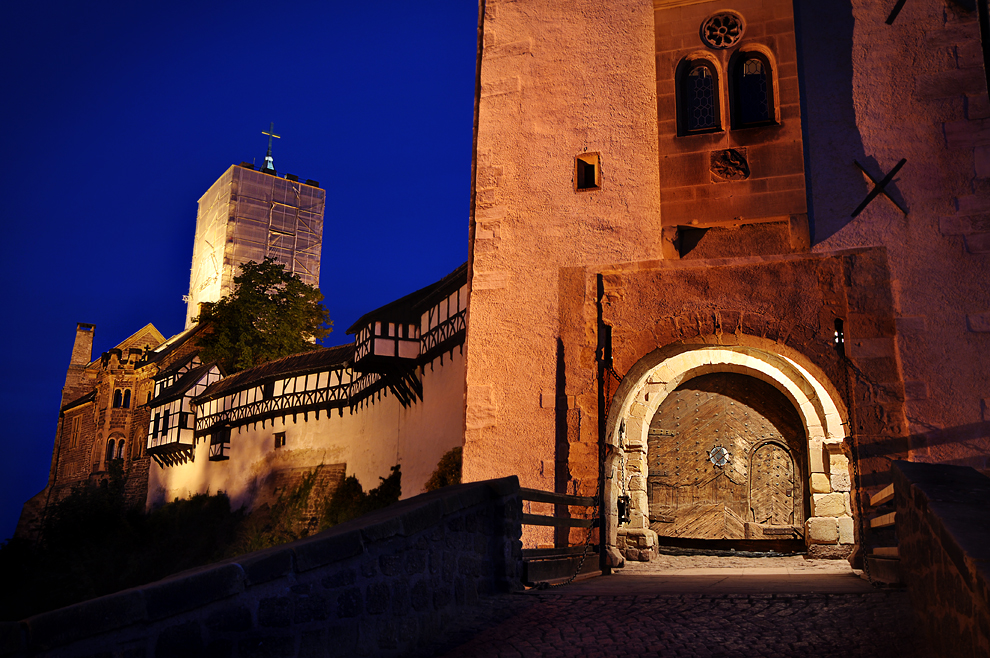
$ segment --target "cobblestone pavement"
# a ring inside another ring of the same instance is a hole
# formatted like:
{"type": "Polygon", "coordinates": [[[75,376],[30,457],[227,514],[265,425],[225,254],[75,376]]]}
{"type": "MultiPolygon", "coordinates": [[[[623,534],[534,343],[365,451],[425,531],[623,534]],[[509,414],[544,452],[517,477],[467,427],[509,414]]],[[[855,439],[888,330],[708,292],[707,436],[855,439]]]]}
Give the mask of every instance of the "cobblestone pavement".
{"type": "MultiPolygon", "coordinates": [[[[492,605],[490,622],[449,642],[439,654],[448,658],[602,656],[720,657],[728,658],[799,657],[827,656],[831,658],[924,658],[929,654],[915,624],[905,590],[875,590],[853,593],[738,593],[620,594],[594,595],[580,594],[580,582],[572,589],[562,588],[502,597],[492,605]]],[[[639,573],[657,572],[672,568],[697,569],[729,566],[723,561],[683,560],[674,564],[636,565],[639,573]]],[[[778,566],[822,572],[849,572],[847,565],[813,564],[808,561],[778,566]]],[[[628,571],[624,576],[590,581],[632,582],[637,574],[628,571]]],[[[745,562],[742,566],[757,566],[755,562],[745,562]]]]}
{"type": "Polygon", "coordinates": [[[781,572],[831,573],[854,573],[846,560],[807,559],[802,556],[762,557],[735,557],[692,555],[660,555],[648,562],[627,563],[626,567],[616,571],[623,574],[683,573],[692,569],[719,568],[744,569],[770,569],[781,572]]]}

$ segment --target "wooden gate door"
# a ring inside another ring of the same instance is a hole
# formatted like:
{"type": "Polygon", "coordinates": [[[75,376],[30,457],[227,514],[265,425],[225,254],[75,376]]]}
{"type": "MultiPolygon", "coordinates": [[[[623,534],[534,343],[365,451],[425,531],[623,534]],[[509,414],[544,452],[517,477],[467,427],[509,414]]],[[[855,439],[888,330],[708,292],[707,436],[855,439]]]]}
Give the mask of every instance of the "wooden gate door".
{"type": "Polygon", "coordinates": [[[712,373],[685,382],[665,399],[650,424],[648,440],[648,491],[651,527],[660,536],[696,539],[782,539],[802,536],[805,507],[802,476],[806,442],[802,424],[793,406],[775,387],[754,378],[733,373],[712,373]]]}

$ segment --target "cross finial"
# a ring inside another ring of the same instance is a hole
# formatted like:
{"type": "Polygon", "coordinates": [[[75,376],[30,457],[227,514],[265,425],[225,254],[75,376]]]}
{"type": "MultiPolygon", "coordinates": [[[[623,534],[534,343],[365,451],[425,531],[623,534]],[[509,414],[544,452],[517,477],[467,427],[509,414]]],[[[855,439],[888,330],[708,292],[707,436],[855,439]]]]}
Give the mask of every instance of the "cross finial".
{"type": "Polygon", "coordinates": [[[280,135],[274,133],[274,123],[271,122],[269,131],[263,131],[263,134],[269,136],[268,147],[262,171],[265,172],[275,173],[272,155],[272,138],[280,138],[280,135]]]}

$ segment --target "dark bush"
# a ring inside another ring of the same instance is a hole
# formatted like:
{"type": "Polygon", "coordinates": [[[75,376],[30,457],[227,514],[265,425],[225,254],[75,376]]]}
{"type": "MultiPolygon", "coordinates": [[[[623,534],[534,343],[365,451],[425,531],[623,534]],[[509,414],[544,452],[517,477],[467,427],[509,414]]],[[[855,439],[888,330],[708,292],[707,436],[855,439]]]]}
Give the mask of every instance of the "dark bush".
{"type": "Polygon", "coordinates": [[[324,529],[385,507],[398,501],[401,494],[401,480],[400,465],[394,465],[388,478],[380,478],[380,485],[366,494],[357,478],[353,476],[346,477],[338,488],[332,495],[327,503],[320,529],[324,529]]]}
{"type": "Polygon", "coordinates": [[[425,491],[433,491],[446,486],[461,483],[462,457],[462,447],[455,447],[442,456],[438,464],[425,486],[425,491]]]}
{"type": "Polygon", "coordinates": [[[366,494],[356,477],[345,478],[334,494],[321,500],[310,500],[320,467],[305,476],[299,485],[281,495],[273,505],[263,504],[249,514],[231,508],[226,494],[197,495],[185,500],[176,500],[148,513],[124,505],[122,470],[119,463],[109,463],[108,477],[99,484],[79,487],[62,500],[50,505],[44,521],[41,540],[36,544],[13,539],[0,546],[0,620],[11,621],[164,578],[168,575],[229,557],[298,539],[311,533],[397,502],[401,493],[400,466],[393,467],[388,478],[381,478],[380,485],[366,494]],[[306,518],[306,509],[316,509],[316,517],[306,518]]]}

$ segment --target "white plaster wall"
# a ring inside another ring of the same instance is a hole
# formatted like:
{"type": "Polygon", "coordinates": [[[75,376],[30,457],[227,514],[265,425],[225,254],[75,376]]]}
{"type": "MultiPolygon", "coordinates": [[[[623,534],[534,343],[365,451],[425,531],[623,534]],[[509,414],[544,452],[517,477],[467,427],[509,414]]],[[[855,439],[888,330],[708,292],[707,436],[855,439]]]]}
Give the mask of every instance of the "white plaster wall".
{"type": "Polygon", "coordinates": [[[193,325],[192,318],[199,316],[199,304],[203,302],[217,302],[226,291],[222,289],[224,258],[224,247],[226,243],[230,201],[230,191],[234,175],[237,170],[236,166],[230,166],[199,200],[195,234],[185,328],[189,329],[193,325]]]}
{"type": "Polygon", "coordinates": [[[342,417],[336,409],[329,416],[321,411],[319,421],[311,411],[306,420],[300,412],[294,422],[291,414],[282,419],[232,430],[228,460],[210,462],[208,441],[201,440],[195,451],[195,461],[164,468],[153,462],[149,472],[148,506],[201,493],[227,492],[233,508],[253,505],[258,485],[269,472],[286,468],[314,467],[320,464],[346,464],[346,474],[356,476],[366,491],[377,486],[395,464],[401,464],[403,498],[420,494],[442,455],[463,442],[464,358],[456,348],[452,358],[447,354],[441,367],[439,357],[431,367],[426,365],[423,374],[424,399],[405,410],[391,393],[354,410],[344,409],[342,417]],[[283,431],[286,436],[286,445],[274,450],[274,433],[283,431]]]}

